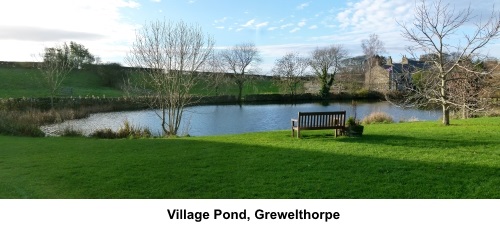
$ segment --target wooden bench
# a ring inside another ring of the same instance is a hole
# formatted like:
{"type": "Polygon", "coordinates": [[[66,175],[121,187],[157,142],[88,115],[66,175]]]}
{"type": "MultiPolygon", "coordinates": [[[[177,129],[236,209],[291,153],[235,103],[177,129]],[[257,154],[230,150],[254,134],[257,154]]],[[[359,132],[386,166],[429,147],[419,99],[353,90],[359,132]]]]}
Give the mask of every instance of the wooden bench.
{"type": "Polygon", "coordinates": [[[312,130],[329,129],[333,129],[335,136],[340,135],[345,131],[346,117],[346,111],[338,111],[334,112],[298,112],[298,119],[291,119],[292,127],[292,138],[295,134],[295,129],[297,132],[297,138],[300,138],[300,130],[312,130]]]}

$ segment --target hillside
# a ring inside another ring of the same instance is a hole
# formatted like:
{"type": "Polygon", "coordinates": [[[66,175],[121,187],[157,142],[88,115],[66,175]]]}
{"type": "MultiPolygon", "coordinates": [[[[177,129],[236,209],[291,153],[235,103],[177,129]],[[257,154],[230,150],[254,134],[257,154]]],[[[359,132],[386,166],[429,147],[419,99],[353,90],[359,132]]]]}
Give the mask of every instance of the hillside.
{"type": "MultiPolygon", "coordinates": [[[[35,68],[27,63],[14,65],[7,65],[4,62],[0,64],[0,98],[44,97],[48,97],[50,92],[45,88],[41,79],[39,70],[35,68]]],[[[119,88],[123,80],[121,79],[114,83],[115,87],[107,86],[106,75],[101,73],[94,69],[88,70],[74,70],[63,83],[60,96],[65,97],[82,97],[91,96],[120,97],[127,94],[119,88]]],[[[212,95],[218,94],[221,95],[236,95],[238,92],[237,88],[232,81],[227,78],[220,83],[216,93],[212,87],[213,81],[211,77],[202,77],[198,85],[194,87],[193,94],[212,95]]],[[[249,77],[250,79],[244,86],[243,94],[260,94],[279,93],[279,89],[273,82],[271,77],[260,77],[249,77]]],[[[132,83],[139,81],[138,76],[134,74],[128,68],[122,68],[126,75],[131,78],[132,83]]]]}
{"type": "MultiPolygon", "coordinates": [[[[44,87],[43,82],[40,78],[40,73],[38,69],[32,68],[10,67],[0,67],[0,98],[40,97],[47,97],[49,94],[46,88],[44,87]]],[[[65,96],[82,97],[94,95],[99,96],[115,97],[124,95],[122,91],[115,88],[102,86],[101,78],[95,71],[87,70],[77,70],[69,74],[67,79],[63,83],[62,88],[71,89],[66,91],[72,91],[72,93],[66,93],[65,96]]]]}

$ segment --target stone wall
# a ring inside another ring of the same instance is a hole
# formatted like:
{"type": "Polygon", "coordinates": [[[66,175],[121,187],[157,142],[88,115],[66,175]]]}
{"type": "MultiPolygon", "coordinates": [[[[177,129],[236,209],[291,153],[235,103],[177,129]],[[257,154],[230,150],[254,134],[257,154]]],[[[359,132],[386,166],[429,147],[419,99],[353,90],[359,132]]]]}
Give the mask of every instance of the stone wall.
{"type": "Polygon", "coordinates": [[[371,71],[367,71],[365,74],[365,87],[369,90],[381,92],[386,92],[390,90],[389,85],[390,81],[389,76],[389,72],[381,66],[376,66],[371,69],[371,71]]]}

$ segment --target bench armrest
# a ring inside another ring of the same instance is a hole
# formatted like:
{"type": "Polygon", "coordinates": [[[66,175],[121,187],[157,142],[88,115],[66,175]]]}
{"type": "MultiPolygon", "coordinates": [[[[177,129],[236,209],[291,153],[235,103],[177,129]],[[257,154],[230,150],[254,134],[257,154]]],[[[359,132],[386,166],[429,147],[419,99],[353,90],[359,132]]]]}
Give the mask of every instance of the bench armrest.
{"type": "Polygon", "coordinates": [[[295,123],[299,124],[298,123],[298,119],[291,119],[291,122],[292,126],[295,126],[295,123]]]}

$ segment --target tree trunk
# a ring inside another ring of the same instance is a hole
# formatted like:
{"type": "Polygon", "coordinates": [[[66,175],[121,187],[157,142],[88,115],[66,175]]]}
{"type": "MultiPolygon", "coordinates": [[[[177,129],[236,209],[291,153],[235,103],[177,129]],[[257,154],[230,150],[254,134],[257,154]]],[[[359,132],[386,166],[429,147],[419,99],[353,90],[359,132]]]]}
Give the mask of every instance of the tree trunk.
{"type": "Polygon", "coordinates": [[[242,103],[242,97],[243,83],[238,82],[238,87],[239,91],[238,96],[238,103],[242,103]]]}
{"type": "Polygon", "coordinates": [[[162,124],[163,134],[164,136],[168,136],[169,134],[169,132],[167,128],[166,121],[166,113],[165,108],[162,108],[162,115],[161,120],[162,118],[162,124]]]}
{"type": "Polygon", "coordinates": [[[440,91],[440,96],[443,112],[442,122],[444,125],[448,125],[450,124],[449,111],[449,106],[447,96],[447,82],[444,75],[441,73],[443,72],[441,69],[440,80],[441,78],[440,91]]]}
{"type": "Polygon", "coordinates": [[[445,125],[449,125],[450,123],[450,121],[449,108],[447,104],[443,104],[442,106],[443,112],[442,123],[445,125]]]}
{"type": "Polygon", "coordinates": [[[324,99],[328,98],[330,90],[330,87],[327,86],[329,85],[325,83],[322,85],[321,92],[321,97],[324,99]]]}

